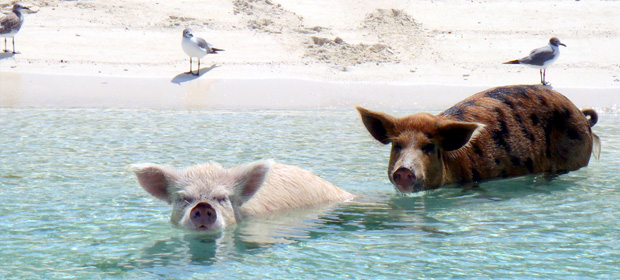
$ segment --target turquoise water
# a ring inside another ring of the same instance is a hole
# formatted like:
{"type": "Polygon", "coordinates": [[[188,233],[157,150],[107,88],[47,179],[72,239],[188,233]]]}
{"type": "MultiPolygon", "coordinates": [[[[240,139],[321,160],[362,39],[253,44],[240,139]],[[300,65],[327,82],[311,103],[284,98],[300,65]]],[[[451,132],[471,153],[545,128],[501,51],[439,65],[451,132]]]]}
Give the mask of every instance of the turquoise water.
{"type": "MultiPolygon", "coordinates": [[[[331,279],[485,278],[612,279],[620,276],[620,115],[603,113],[594,130],[602,139],[601,160],[592,160],[588,167],[551,180],[531,176],[482,184],[481,191],[464,193],[455,189],[445,189],[425,194],[406,196],[396,195],[385,174],[389,148],[374,141],[367,133],[354,110],[270,111],[154,110],[2,108],[0,114],[0,279],[71,278],[95,279],[106,278],[152,279],[156,278],[281,279],[331,279]],[[309,169],[339,186],[362,197],[355,201],[325,209],[311,209],[249,220],[235,228],[213,236],[197,236],[172,227],[168,222],[169,206],[144,192],[126,167],[133,163],[150,162],[183,166],[211,160],[231,165],[270,157],[309,169]]],[[[400,115],[411,112],[390,112],[400,115]]]]}

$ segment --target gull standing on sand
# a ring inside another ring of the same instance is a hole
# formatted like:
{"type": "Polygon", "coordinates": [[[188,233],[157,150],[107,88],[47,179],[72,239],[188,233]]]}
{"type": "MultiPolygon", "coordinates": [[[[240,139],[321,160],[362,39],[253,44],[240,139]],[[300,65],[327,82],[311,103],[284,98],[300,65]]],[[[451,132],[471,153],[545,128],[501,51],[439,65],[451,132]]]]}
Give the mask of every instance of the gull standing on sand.
{"type": "Polygon", "coordinates": [[[560,42],[560,41],[557,37],[553,37],[549,40],[549,44],[543,47],[532,50],[530,54],[526,57],[520,59],[509,61],[502,64],[524,64],[536,68],[540,69],[541,84],[545,85],[549,84],[545,81],[546,68],[555,62],[559,56],[560,52],[559,47],[560,45],[566,47],[566,45],[560,42]]]}
{"type": "Polygon", "coordinates": [[[215,48],[207,42],[202,38],[196,37],[193,35],[193,31],[189,28],[183,29],[182,47],[184,51],[190,58],[190,69],[189,73],[199,77],[200,69],[200,59],[208,54],[215,54],[219,51],[225,51],[222,49],[215,48]],[[192,72],[192,58],[195,57],[198,59],[198,68],[197,73],[192,72]]]}
{"type": "Polygon", "coordinates": [[[0,20],[0,37],[5,37],[5,45],[4,52],[8,52],[7,45],[7,39],[8,37],[12,38],[13,50],[12,54],[15,54],[15,45],[14,38],[15,34],[19,31],[22,25],[24,20],[23,16],[21,12],[22,9],[29,9],[28,7],[24,7],[21,3],[14,3],[11,13],[4,15],[0,20]]]}

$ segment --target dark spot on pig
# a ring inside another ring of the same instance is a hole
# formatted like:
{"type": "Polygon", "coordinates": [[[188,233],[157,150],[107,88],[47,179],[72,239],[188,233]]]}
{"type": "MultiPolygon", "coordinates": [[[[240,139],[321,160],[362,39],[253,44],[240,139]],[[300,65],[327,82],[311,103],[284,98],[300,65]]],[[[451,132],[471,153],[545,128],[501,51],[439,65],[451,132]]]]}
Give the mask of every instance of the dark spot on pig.
{"type": "Polygon", "coordinates": [[[515,116],[514,116],[516,121],[521,125],[523,125],[523,123],[522,118],[520,114],[515,114],[515,116]]]}
{"type": "Polygon", "coordinates": [[[525,161],[525,165],[530,173],[533,173],[534,171],[534,166],[532,158],[527,158],[526,163],[525,161]]]}
{"type": "Polygon", "coordinates": [[[565,110],[554,110],[552,115],[547,119],[543,126],[543,130],[545,135],[546,147],[546,156],[551,158],[551,149],[552,141],[551,136],[554,130],[557,131],[565,131],[567,127],[567,123],[571,114],[569,110],[563,109],[565,110]]]}
{"type": "Polygon", "coordinates": [[[522,132],[523,132],[526,138],[528,138],[531,142],[535,142],[535,138],[534,136],[529,129],[526,128],[528,127],[523,126],[522,128],[522,132]]]}
{"type": "Polygon", "coordinates": [[[475,106],[475,102],[473,101],[464,101],[452,107],[441,113],[442,116],[451,116],[457,120],[461,121],[465,120],[464,116],[466,115],[466,108],[470,107],[471,106],[475,106]]]}
{"type": "Polygon", "coordinates": [[[508,152],[511,152],[511,148],[509,144],[506,142],[506,138],[509,136],[509,132],[508,127],[505,121],[503,120],[499,120],[499,129],[497,130],[492,131],[491,136],[497,145],[501,147],[508,152]]]}
{"type": "Polygon", "coordinates": [[[477,106],[477,102],[474,100],[468,100],[470,101],[465,101],[460,103],[461,106],[466,107],[472,107],[477,106]]]}
{"type": "Polygon", "coordinates": [[[511,101],[507,99],[503,100],[502,102],[505,104],[512,110],[514,110],[514,103],[511,101]]]}
{"type": "Polygon", "coordinates": [[[518,167],[522,165],[521,160],[520,158],[513,156],[511,158],[511,162],[513,166],[518,167]]]}
{"type": "Polygon", "coordinates": [[[544,125],[543,129],[545,138],[546,148],[546,155],[547,157],[551,157],[551,136],[553,128],[553,124],[554,122],[553,118],[550,119],[546,121],[548,122],[544,125]]]}
{"type": "Polygon", "coordinates": [[[567,132],[569,139],[574,140],[581,140],[581,137],[579,133],[573,129],[569,129],[567,132]]]}
{"type": "Polygon", "coordinates": [[[550,135],[554,129],[555,130],[563,131],[566,129],[570,116],[570,112],[566,110],[561,111],[559,110],[554,110],[552,116],[547,119],[543,129],[546,135],[547,145],[551,144],[550,143],[550,135]]]}
{"type": "Polygon", "coordinates": [[[472,144],[472,147],[474,151],[477,155],[482,156],[483,154],[482,150],[480,148],[477,144],[472,144]]]}
{"type": "Polygon", "coordinates": [[[477,169],[474,168],[471,170],[472,174],[472,181],[477,182],[481,181],[481,175],[477,169]]]}
{"type": "Polygon", "coordinates": [[[505,119],[504,112],[502,108],[498,107],[497,106],[494,110],[494,112],[498,115],[498,119],[503,120],[505,119]]]}
{"type": "Polygon", "coordinates": [[[490,91],[492,92],[487,92],[485,95],[486,97],[497,100],[501,102],[507,106],[511,109],[514,109],[514,104],[511,100],[511,98],[504,93],[500,91],[490,91]]]}
{"type": "Polygon", "coordinates": [[[528,90],[532,90],[530,86],[527,86],[523,87],[513,87],[511,91],[509,93],[510,96],[520,99],[529,99],[528,90]]]}
{"type": "Polygon", "coordinates": [[[530,117],[532,121],[533,125],[538,125],[539,121],[539,119],[537,115],[536,114],[532,114],[530,117]]]}
{"type": "Polygon", "coordinates": [[[548,104],[546,99],[540,95],[538,95],[539,102],[541,103],[541,106],[545,107],[549,107],[549,104],[548,104]]]}

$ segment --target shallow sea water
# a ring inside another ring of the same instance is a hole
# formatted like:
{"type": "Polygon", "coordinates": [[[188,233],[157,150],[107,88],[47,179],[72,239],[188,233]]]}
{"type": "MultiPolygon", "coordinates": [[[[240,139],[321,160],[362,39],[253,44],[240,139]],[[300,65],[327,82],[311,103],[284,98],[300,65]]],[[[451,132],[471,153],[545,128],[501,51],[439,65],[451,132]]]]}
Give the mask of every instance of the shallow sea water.
{"type": "MultiPolygon", "coordinates": [[[[620,277],[620,115],[601,112],[599,122],[593,129],[602,139],[601,160],[592,159],[588,167],[550,180],[532,176],[484,183],[476,193],[447,189],[409,196],[397,196],[386,176],[389,147],[374,141],[364,128],[355,110],[260,111],[1,108],[0,116],[0,279],[76,278],[91,279],[111,278],[150,279],[160,278],[275,279],[343,279],[477,278],[610,279],[620,277]],[[126,169],[129,164],[149,162],[182,166],[208,161],[216,161],[228,166],[268,158],[310,169],[330,182],[361,196],[355,201],[330,207],[301,210],[248,220],[234,228],[217,235],[205,236],[195,235],[173,227],[168,222],[170,206],[149,196],[126,169]]],[[[398,116],[416,112],[391,111],[398,116]]]]}

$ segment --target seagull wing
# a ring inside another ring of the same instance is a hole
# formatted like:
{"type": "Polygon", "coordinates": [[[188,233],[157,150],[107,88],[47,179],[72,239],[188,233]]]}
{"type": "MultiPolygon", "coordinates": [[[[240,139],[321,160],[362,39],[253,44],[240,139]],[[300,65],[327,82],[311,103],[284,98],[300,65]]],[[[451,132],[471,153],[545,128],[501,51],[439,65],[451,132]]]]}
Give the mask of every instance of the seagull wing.
{"type": "Polygon", "coordinates": [[[8,33],[12,31],[12,30],[19,29],[21,26],[21,22],[18,16],[14,13],[10,13],[0,18],[0,34],[8,33]]]}
{"type": "Polygon", "coordinates": [[[215,54],[219,51],[225,51],[222,49],[216,48],[212,45],[201,38],[197,38],[198,46],[203,49],[206,50],[207,53],[211,53],[215,54]]]}
{"type": "Polygon", "coordinates": [[[552,47],[548,45],[546,46],[532,50],[529,56],[523,58],[519,60],[520,63],[524,63],[533,65],[542,66],[543,66],[544,62],[550,59],[554,56],[554,52],[552,47]]]}
{"type": "Polygon", "coordinates": [[[202,49],[206,51],[208,53],[213,53],[212,46],[212,45],[207,42],[202,38],[196,38],[198,46],[202,49]]]}

